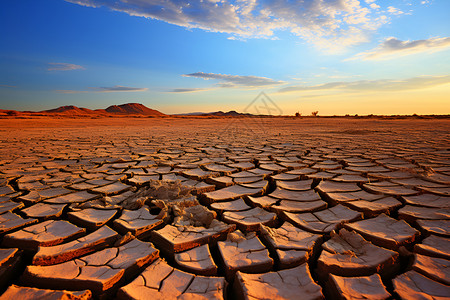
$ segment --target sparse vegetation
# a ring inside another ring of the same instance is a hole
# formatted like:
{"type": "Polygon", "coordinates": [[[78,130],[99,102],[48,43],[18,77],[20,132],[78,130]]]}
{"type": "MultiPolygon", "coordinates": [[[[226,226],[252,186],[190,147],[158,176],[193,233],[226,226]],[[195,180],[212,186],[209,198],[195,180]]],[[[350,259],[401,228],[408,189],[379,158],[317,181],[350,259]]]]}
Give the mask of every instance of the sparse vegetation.
{"type": "Polygon", "coordinates": [[[295,117],[300,117],[301,115],[301,113],[297,112],[295,113],[295,117]]]}
{"type": "Polygon", "coordinates": [[[311,116],[316,117],[318,116],[318,111],[313,111],[312,113],[311,111],[311,116]]]}

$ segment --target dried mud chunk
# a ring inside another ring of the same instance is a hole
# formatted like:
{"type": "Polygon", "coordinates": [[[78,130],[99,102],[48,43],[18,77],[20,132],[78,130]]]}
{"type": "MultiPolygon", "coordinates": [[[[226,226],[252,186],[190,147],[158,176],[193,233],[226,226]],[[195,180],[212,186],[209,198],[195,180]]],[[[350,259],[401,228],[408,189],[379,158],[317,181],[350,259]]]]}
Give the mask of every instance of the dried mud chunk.
{"type": "Polygon", "coordinates": [[[190,226],[179,226],[167,225],[162,229],[151,232],[152,242],[165,253],[171,255],[174,253],[182,252],[205,244],[209,244],[225,238],[227,234],[235,229],[235,224],[229,225],[216,220],[210,228],[190,226]]]}
{"type": "Polygon", "coordinates": [[[84,210],[74,211],[70,212],[67,214],[69,221],[80,226],[85,227],[90,230],[95,230],[102,226],[114,217],[117,212],[116,210],[99,210],[97,209],[89,208],[84,210]]]}
{"type": "Polygon", "coordinates": [[[223,294],[225,287],[225,278],[195,276],[175,269],[171,267],[163,260],[157,260],[149,266],[133,281],[120,289],[116,298],[121,300],[128,299],[209,299],[223,299],[223,294]]]}
{"type": "Polygon", "coordinates": [[[236,271],[241,271],[247,273],[260,273],[270,271],[274,263],[270,257],[268,251],[255,234],[256,233],[252,233],[245,235],[241,231],[236,231],[229,234],[227,240],[222,242],[217,243],[218,247],[225,269],[226,278],[232,279],[236,271]]]}
{"type": "Polygon", "coordinates": [[[313,180],[305,180],[287,181],[283,181],[279,180],[275,182],[278,188],[279,187],[283,189],[295,191],[303,191],[310,190],[313,182],[313,180]]]}
{"type": "Polygon", "coordinates": [[[443,174],[439,173],[434,173],[429,175],[423,176],[424,179],[430,181],[437,183],[443,184],[450,185],[450,176],[448,175],[443,174]]]}
{"type": "Polygon", "coordinates": [[[6,212],[11,212],[16,209],[20,209],[20,208],[24,207],[24,204],[21,202],[8,201],[0,203],[0,214],[2,214],[6,212]]]}
{"type": "Polygon", "coordinates": [[[220,176],[220,173],[216,172],[209,171],[205,171],[200,168],[195,168],[197,169],[190,169],[182,172],[182,174],[192,179],[197,180],[204,180],[208,178],[209,177],[215,177],[220,176]]]}
{"type": "Polygon", "coordinates": [[[327,207],[327,203],[326,202],[321,200],[313,201],[281,200],[279,204],[276,204],[270,207],[270,210],[274,211],[278,213],[281,213],[285,211],[295,213],[309,212],[318,211],[326,208],[327,207]]]}
{"type": "Polygon", "coordinates": [[[332,178],[336,176],[336,174],[331,173],[323,171],[320,172],[306,175],[307,178],[312,179],[327,180],[332,178]]]}
{"type": "Polygon", "coordinates": [[[375,193],[379,193],[388,195],[399,196],[408,196],[415,195],[419,194],[419,191],[415,190],[399,185],[393,185],[385,186],[367,183],[363,185],[365,189],[375,193]]]}
{"type": "Polygon", "coordinates": [[[329,181],[321,181],[317,187],[315,188],[319,191],[326,193],[347,192],[356,192],[361,191],[361,189],[357,184],[353,183],[345,183],[329,181]]]}
{"type": "Polygon", "coordinates": [[[211,253],[207,245],[203,245],[187,251],[175,254],[175,261],[181,269],[193,274],[209,276],[217,274],[217,267],[214,262],[212,258],[211,253]]]}
{"type": "Polygon", "coordinates": [[[450,187],[419,187],[419,189],[424,191],[438,195],[445,196],[450,196],[450,187]]]}
{"type": "Polygon", "coordinates": [[[236,225],[240,230],[248,232],[251,231],[258,231],[260,224],[269,226],[273,226],[276,224],[277,218],[275,213],[272,213],[258,207],[245,211],[239,211],[235,212],[229,211],[223,213],[223,220],[228,223],[232,223],[236,225]]]}
{"type": "Polygon", "coordinates": [[[21,278],[22,281],[43,288],[59,288],[77,290],[88,288],[97,296],[116,286],[119,281],[124,277],[133,275],[142,267],[156,260],[159,256],[159,251],[155,249],[151,243],[145,243],[135,239],[128,243],[117,248],[108,248],[87,256],[55,265],[47,266],[28,266],[21,278]]]}
{"type": "Polygon", "coordinates": [[[416,220],[417,224],[420,228],[422,230],[428,233],[446,237],[450,237],[450,220],[416,220]]]}
{"type": "Polygon", "coordinates": [[[217,299],[219,300],[224,299],[224,291],[226,287],[226,282],[224,278],[214,277],[208,277],[196,276],[192,281],[188,289],[180,296],[177,298],[180,300],[205,299],[203,300],[212,299],[217,299]]]}
{"type": "Polygon", "coordinates": [[[402,246],[409,244],[415,241],[415,240],[420,233],[402,220],[397,220],[389,217],[384,214],[382,214],[375,218],[363,220],[343,225],[348,229],[356,231],[362,235],[366,239],[379,246],[390,249],[395,250],[402,246]]]}
{"type": "Polygon", "coordinates": [[[45,220],[55,218],[57,218],[61,216],[65,207],[68,205],[66,204],[54,204],[42,203],[38,203],[22,210],[22,212],[26,214],[27,216],[28,217],[41,219],[45,220]]]}
{"type": "Polygon", "coordinates": [[[303,264],[299,266],[291,269],[274,272],[270,272],[262,274],[248,274],[240,272],[236,272],[236,277],[234,281],[233,289],[238,299],[280,299],[292,300],[302,298],[300,299],[311,300],[322,299],[324,298],[321,291],[321,287],[315,283],[310,274],[307,264],[303,264]]]}
{"type": "Polygon", "coordinates": [[[342,224],[353,221],[358,220],[362,218],[361,213],[352,210],[342,205],[338,205],[331,208],[317,212],[309,213],[296,214],[288,212],[283,212],[283,218],[288,220],[297,226],[306,230],[314,233],[325,234],[340,228],[342,224]]]}
{"type": "Polygon", "coordinates": [[[450,239],[442,237],[431,235],[423,240],[421,244],[416,244],[414,247],[414,252],[425,255],[435,257],[442,258],[450,260],[450,239]]]}
{"type": "MultiPolygon", "coordinates": [[[[48,188],[48,186],[41,183],[42,182],[37,181],[25,182],[20,182],[19,180],[18,184],[18,188],[21,190],[26,190],[33,191],[31,190],[37,191],[35,190],[40,190],[48,188]]],[[[5,186],[8,187],[10,186],[5,186]]],[[[0,193],[1,195],[1,190],[0,193]]]]}
{"type": "Polygon", "coordinates": [[[369,201],[373,201],[385,197],[384,195],[376,194],[372,194],[362,190],[357,192],[335,193],[326,193],[326,197],[334,203],[334,204],[347,202],[352,201],[362,200],[369,201]]]}
{"type": "Polygon", "coordinates": [[[147,183],[151,180],[159,180],[159,175],[134,175],[133,177],[127,180],[128,183],[139,186],[143,185],[147,183]]]}
{"type": "Polygon", "coordinates": [[[223,213],[225,211],[242,211],[250,209],[252,207],[248,206],[241,198],[236,200],[227,202],[221,202],[213,203],[211,204],[211,208],[219,212],[219,213],[223,213]]]}
{"type": "Polygon", "coordinates": [[[280,228],[275,229],[261,225],[261,238],[270,249],[278,254],[278,264],[281,269],[297,266],[307,261],[311,255],[316,244],[321,240],[321,236],[307,232],[297,228],[286,221],[280,228]]]}
{"type": "Polygon", "coordinates": [[[411,196],[403,196],[404,201],[408,204],[419,206],[437,208],[449,208],[450,206],[450,202],[448,197],[439,196],[430,194],[421,194],[423,195],[411,196]]]}
{"type": "Polygon", "coordinates": [[[227,187],[235,184],[232,177],[226,176],[219,176],[221,177],[208,178],[206,181],[209,183],[221,188],[227,187]]]}
{"type": "Polygon", "coordinates": [[[398,214],[399,218],[405,220],[410,223],[412,223],[418,219],[433,220],[450,220],[450,208],[438,208],[422,207],[407,205],[398,210],[398,214]]]}
{"type": "Polygon", "coordinates": [[[345,202],[344,205],[355,210],[363,212],[365,217],[371,217],[376,216],[382,213],[390,214],[393,210],[403,205],[402,203],[396,199],[392,197],[383,198],[376,200],[370,201],[362,200],[345,202]]]}
{"type": "Polygon", "coordinates": [[[92,293],[90,290],[74,291],[58,290],[40,289],[28,287],[23,287],[12,284],[0,297],[0,300],[13,299],[29,300],[40,299],[64,300],[68,299],[73,300],[88,300],[92,299],[92,293]]]}
{"type": "Polygon", "coordinates": [[[258,167],[264,170],[272,171],[278,173],[282,172],[287,170],[287,168],[282,166],[275,163],[261,163],[258,167]]]}
{"type": "Polygon", "coordinates": [[[60,221],[51,220],[30,226],[18,231],[5,235],[3,239],[2,245],[6,247],[15,247],[28,250],[37,250],[38,246],[52,246],[63,243],[65,241],[79,237],[85,233],[85,229],[76,226],[66,221],[60,221]]]}
{"type": "Polygon", "coordinates": [[[84,191],[81,191],[77,192],[57,197],[44,200],[44,202],[49,203],[60,204],[64,204],[77,203],[84,202],[95,199],[99,197],[99,195],[88,193],[90,192],[84,191]]]}
{"type": "Polygon", "coordinates": [[[138,237],[142,237],[148,234],[152,230],[156,228],[165,222],[156,215],[152,215],[147,207],[143,207],[137,210],[123,210],[122,214],[119,219],[114,220],[114,228],[116,228],[119,233],[124,234],[131,232],[134,236],[138,237]]]}
{"type": "Polygon", "coordinates": [[[450,286],[450,260],[439,258],[431,257],[419,254],[415,254],[415,260],[412,269],[418,272],[435,281],[437,281],[449,286],[450,286]]]}
{"type": "Polygon", "coordinates": [[[370,276],[360,277],[343,277],[330,274],[327,285],[330,296],[334,299],[340,299],[344,300],[357,299],[382,300],[390,298],[391,294],[387,291],[382,282],[381,278],[377,273],[370,276]]]}
{"type": "Polygon", "coordinates": [[[0,234],[9,232],[13,230],[21,228],[25,226],[30,225],[37,222],[39,220],[30,218],[28,219],[23,219],[14,213],[8,212],[5,213],[0,215],[0,234]]]}
{"type": "Polygon", "coordinates": [[[326,242],[322,245],[323,250],[318,261],[317,272],[323,281],[325,280],[329,273],[345,277],[368,276],[376,273],[380,274],[382,278],[391,276],[398,268],[397,261],[399,254],[393,251],[376,246],[366,240],[360,235],[354,232],[350,232],[345,229],[341,229],[338,234],[332,232],[331,239],[326,242]]]}
{"type": "Polygon", "coordinates": [[[49,247],[39,247],[38,250],[33,259],[32,264],[37,265],[51,265],[61,263],[97,250],[100,250],[114,243],[118,239],[119,235],[109,227],[105,226],[90,234],[68,243],[58,245],[49,247]]]}
{"type": "Polygon", "coordinates": [[[440,283],[434,281],[412,270],[407,272],[396,277],[393,281],[394,291],[401,297],[399,298],[407,300],[414,299],[423,299],[444,300],[449,298],[450,292],[450,286],[444,285],[440,283]]]}
{"type": "Polygon", "coordinates": [[[130,189],[132,187],[131,186],[124,184],[118,181],[101,187],[91,189],[92,192],[97,193],[108,195],[118,194],[126,191],[130,189]]]}
{"type": "Polygon", "coordinates": [[[247,196],[247,197],[251,203],[255,206],[261,207],[264,208],[268,208],[273,205],[277,203],[280,200],[269,196],[255,197],[247,196]]]}
{"type": "Polygon", "coordinates": [[[249,188],[238,185],[234,185],[218,190],[211,192],[204,193],[203,195],[208,203],[223,201],[232,200],[245,196],[255,196],[261,194],[263,191],[263,189],[255,188],[249,188]]]}
{"type": "Polygon", "coordinates": [[[11,278],[17,270],[20,265],[20,262],[22,253],[23,252],[16,248],[12,248],[8,249],[0,249],[0,289],[2,289],[10,282],[11,278]]]}
{"type": "Polygon", "coordinates": [[[293,191],[282,189],[277,187],[275,191],[270,194],[269,195],[269,196],[280,199],[284,200],[305,201],[305,202],[310,201],[314,201],[321,200],[321,198],[314,190],[300,191],[293,191]]]}
{"type": "Polygon", "coordinates": [[[8,185],[4,185],[6,186],[0,186],[0,196],[3,196],[14,193],[16,191],[13,188],[8,185]]]}
{"type": "Polygon", "coordinates": [[[301,175],[297,175],[284,173],[280,173],[271,177],[277,181],[295,181],[300,180],[301,175]]]}
{"type": "Polygon", "coordinates": [[[360,175],[347,174],[343,174],[342,175],[338,175],[338,176],[333,178],[333,181],[337,182],[354,183],[367,183],[371,181],[367,178],[360,175]]]}

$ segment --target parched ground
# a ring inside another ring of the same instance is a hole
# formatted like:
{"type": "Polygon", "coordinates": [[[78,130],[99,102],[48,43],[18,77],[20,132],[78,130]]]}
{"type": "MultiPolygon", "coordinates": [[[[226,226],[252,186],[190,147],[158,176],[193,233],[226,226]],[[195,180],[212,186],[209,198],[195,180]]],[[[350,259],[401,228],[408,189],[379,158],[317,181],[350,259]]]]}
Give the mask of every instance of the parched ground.
{"type": "Polygon", "coordinates": [[[35,299],[41,297],[56,299],[293,299],[448,299],[450,292],[450,121],[445,119],[265,118],[161,118],[35,119],[0,119],[0,279],[1,299],[35,299]]]}

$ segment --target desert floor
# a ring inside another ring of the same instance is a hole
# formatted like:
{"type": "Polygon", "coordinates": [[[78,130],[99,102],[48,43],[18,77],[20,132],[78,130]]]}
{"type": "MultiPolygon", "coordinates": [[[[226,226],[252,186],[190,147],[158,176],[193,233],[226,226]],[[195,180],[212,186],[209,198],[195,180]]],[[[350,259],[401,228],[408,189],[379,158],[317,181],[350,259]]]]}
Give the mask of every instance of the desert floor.
{"type": "Polygon", "coordinates": [[[0,119],[0,285],[1,299],[35,299],[43,296],[76,299],[291,299],[387,299],[391,297],[405,299],[448,299],[450,292],[450,119],[267,118],[142,118],[62,119],[34,118],[30,119],[0,119]]]}

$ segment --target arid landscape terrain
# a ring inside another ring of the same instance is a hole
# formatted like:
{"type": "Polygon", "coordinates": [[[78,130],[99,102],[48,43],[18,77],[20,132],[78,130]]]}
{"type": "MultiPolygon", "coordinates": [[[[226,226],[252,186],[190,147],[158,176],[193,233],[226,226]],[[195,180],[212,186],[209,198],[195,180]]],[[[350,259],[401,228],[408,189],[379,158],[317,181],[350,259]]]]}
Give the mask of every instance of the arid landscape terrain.
{"type": "Polygon", "coordinates": [[[296,118],[263,119],[255,118],[111,118],[89,119],[54,118],[0,119],[0,197],[1,269],[2,299],[49,297],[71,299],[301,299],[444,299],[450,295],[449,261],[450,257],[450,160],[448,120],[409,120],[296,118]]]}

